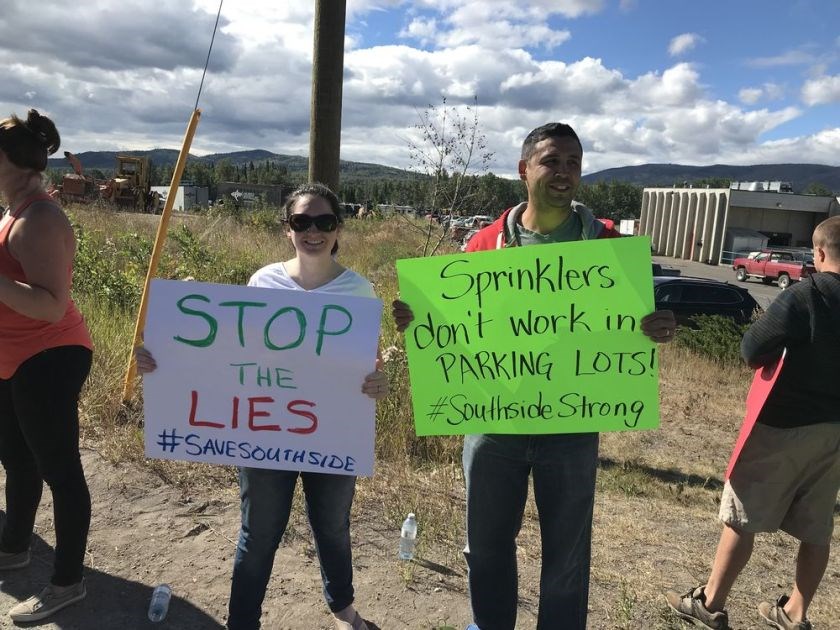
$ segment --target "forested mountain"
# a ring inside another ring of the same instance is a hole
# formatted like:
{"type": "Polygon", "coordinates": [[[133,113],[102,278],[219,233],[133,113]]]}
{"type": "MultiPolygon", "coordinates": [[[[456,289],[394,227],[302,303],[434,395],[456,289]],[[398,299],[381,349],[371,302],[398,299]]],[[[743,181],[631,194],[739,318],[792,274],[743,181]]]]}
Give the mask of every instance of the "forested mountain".
{"type": "MultiPolygon", "coordinates": [[[[595,211],[601,217],[617,219],[639,216],[643,187],[685,185],[727,187],[731,181],[791,181],[794,191],[827,194],[840,192],[840,167],[808,164],[790,164],[743,166],[712,165],[699,167],[668,164],[650,164],[612,169],[586,175],[576,197],[595,211]]],[[[372,207],[383,204],[409,205],[423,212],[434,211],[494,215],[526,198],[522,181],[499,177],[491,173],[460,178],[445,173],[437,183],[432,178],[422,174],[381,165],[347,161],[341,161],[340,185],[337,192],[342,201],[372,207]]],[[[189,156],[181,181],[208,187],[210,199],[217,200],[217,187],[222,182],[283,186],[287,191],[307,180],[308,161],[306,157],[275,154],[263,149],[201,156],[189,156]]],[[[150,151],[125,151],[129,155],[146,155],[152,160],[152,185],[169,185],[178,154],[175,150],[157,149],[150,151]]],[[[116,152],[86,152],[77,155],[87,174],[99,179],[112,176],[116,152]]],[[[64,158],[53,158],[49,164],[51,177],[56,184],[70,167],[64,158]]]]}
{"type": "MultiPolygon", "coordinates": [[[[308,157],[277,154],[264,150],[250,150],[227,153],[219,153],[202,156],[189,155],[187,163],[200,164],[211,167],[224,160],[234,167],[247,167],[252,164],[267,163],[281,167],[287,174],[305,176],[308,169],[308,157]]],[[[124,151],[118,152],[96,151],[84,152],[76,154],[84,169],[89,170],[95,169],[106,173],[113,172],[116,154],[136,156],[148,156],[155,167],[175,166],[179,152],[175,150],[165,149],[154,149],[149,151],[124,151]]],[[[376,164],[341,160],[340,164],[342,176],[378,179],[405,179],[416,175],[404,170],[376,164]]],[[[52,169],[65,170],[71,167],[63,157],[54,157],[49,160],[48,167],[52,169]]]]}
{"type": "MultiPolygon", "coordinates": [[[[646,164],[608,169],[585,175],[582,181],[589,183],[617,181],[632,184],[641,187],[682,185],[686,183],[722,183],[728,181],[781,181],[792,182],[794,192],[801,192],[814,185],[821,185],[836,193],[840,191],[840,167],[815,164],[774,164],[743,166],[728,165],[690,166],[674,164],[646,164]]],[[[284,155],[262,150],[250,150],[189,157],[187,162],[211,167],[223,160],[234,167],[248,167],[252,164],[269,164],[278,167],[296,181],[307,174],[308,158],[302,156],[284,155]]],[[[404,180],[423,176],[404,170],[382,165],[341,160],[341,178],[385,180],[404,180]]],[[[113,170],[116,152],[94,151],[76,154],[85,169],[96,169],[106,174],[113,170]]],[[[124,151],[128,155],[148,155],[155,167],[174,166],[179,152],[168,149],[155,149],[150,151],[124,151]]],[[[70,167],[64,158],[53,158],[49,160],[49,168],[65,170],[70,167]]]]}
{"type": "Polygon", "coordinates": [[[601,181],[621,181],[643,187],[661,186],[670,187],[674,185],[681,186],[685,183],[714,180],[727,181],[780,181],[791,182],[794,192],[803,192],[815,185],[821,185],[836,193],[840,193],[840,167],[815,164],[774,164],[743,166],[726,165],[690,166],[671,164],[647,164],[609,169],[586,175],[583,180],[589,183],[601,181]]]}

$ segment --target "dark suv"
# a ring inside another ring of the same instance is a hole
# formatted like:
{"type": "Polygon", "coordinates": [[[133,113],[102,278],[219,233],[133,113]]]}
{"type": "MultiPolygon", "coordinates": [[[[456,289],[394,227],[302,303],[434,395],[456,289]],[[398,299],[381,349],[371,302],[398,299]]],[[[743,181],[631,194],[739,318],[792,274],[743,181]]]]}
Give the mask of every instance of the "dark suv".
{"type": "Polygon", "coordinates": [[[718,315],[732,318],[739,323],[748,323],[756,310],[761,311],[760,307],[746,289],[724,282],[708,279],[689,277],[653,277],[655,305],[657,309],[669,309],[673,311],[679,324],[691,325],[690,318],[696,315],[718,315]]]}

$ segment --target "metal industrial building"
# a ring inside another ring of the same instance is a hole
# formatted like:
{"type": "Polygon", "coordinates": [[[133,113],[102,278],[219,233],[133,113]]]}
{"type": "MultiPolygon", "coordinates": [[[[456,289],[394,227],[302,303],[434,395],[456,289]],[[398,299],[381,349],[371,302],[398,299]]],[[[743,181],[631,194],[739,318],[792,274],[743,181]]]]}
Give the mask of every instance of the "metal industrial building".
{"type": "Polygon", "coordinates": [[[763,244],[773,246],[811,246],[811,235],[815,226],[824,219],[840,213],[840,205],[835,197],[796,194],[764,190],[757,191],[732,188],[644,188],[638,234],[650,235],[654,254],[715,264],[728,264],[735,256],[750,248],[741,246],[751,235],[760,240],[765,237],[763,244]]]}
{"type": "MultiPolygon", "coordinates": [[[[173,210],[180,211],[191,210],[196,207],[207,208],[208,204],[208,188],[189,185],[179,185],[176,192],[175,200],[173,203],[173,210]]],[[[170,188],[169,186],[151,186],[152,192],[157,192],[161,195],[162,203],[166,201],[170,188]]]]}

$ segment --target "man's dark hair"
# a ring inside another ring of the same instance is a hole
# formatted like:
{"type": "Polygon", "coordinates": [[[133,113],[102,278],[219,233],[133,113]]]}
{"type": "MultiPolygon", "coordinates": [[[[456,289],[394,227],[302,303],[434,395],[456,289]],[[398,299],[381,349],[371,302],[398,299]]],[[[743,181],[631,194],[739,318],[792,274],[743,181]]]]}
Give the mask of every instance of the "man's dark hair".
{"type": "Polygon", "coordinates": [[[527,135],[522,145],[521,160],[528,160],[533,153],[535,145],[541,141],[550,138],[558,138],[567,137],[572,138],[577,142],[582,154],[583,150],[581,142],[573,128],[569,124],[555,122],[546,124],[536,128],[527,135]]]}

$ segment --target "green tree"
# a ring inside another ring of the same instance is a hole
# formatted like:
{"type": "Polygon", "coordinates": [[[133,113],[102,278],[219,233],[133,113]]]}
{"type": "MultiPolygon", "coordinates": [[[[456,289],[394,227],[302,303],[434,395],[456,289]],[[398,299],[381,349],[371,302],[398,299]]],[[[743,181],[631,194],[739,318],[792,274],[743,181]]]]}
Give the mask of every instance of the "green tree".
{"type": "Polygon", "coordinates": [[[234,177],[236,172],[234,167],[229,159],[223,159],[216,162],[214,169],[215,171],[215,178],[217,182],[225,182],[234,181],[234,177]]]}
{"type": "Polygon", "coordinates": [[[692,181],[692,185],[696,188],[723,188],[728,189],[733,179],[724,177],[708,177],[692,181]]]}
{"type": "Polygon", "coordinates": [[[819,182],[812,182],[804,189],[803,194],[809,194],[821,196],[833,196],[831,189],[819,182]]]}
{"type": "Polygon", "coordinates": [[[577,201],[583,203],[595,212],[596,216],[603,218],[607,218],[617,221],[624,218],[637,218],[640,212],[642,199],[643,189],[630,183],[618,181],[600,181],[593,184],[581,184],[575,197],[577,201]]]}

